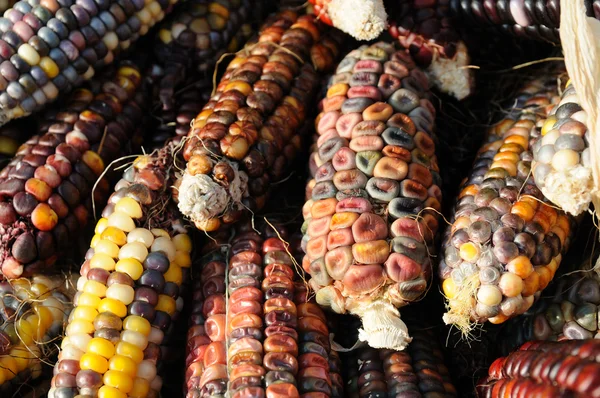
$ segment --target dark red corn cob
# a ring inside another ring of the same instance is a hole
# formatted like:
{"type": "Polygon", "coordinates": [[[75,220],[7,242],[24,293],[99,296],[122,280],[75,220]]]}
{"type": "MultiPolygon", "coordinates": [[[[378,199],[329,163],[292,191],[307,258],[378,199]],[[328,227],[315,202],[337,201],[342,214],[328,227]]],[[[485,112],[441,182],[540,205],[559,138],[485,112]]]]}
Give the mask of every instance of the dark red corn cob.
{"type": "Polygon", "coordinates": [[[474,88],[474,78],[472,69],[468,68],[470,57],[466,46],[455,28],[454,22],[451,17],[449,4],[451,0],[409,0],[401,2],[398,6],[399,10],[394,16],[389,29],[391,35],[399,40],[400,44],[409,50],[415,61],[418,65],[426,69],[430,81],[442,91],[454,96],[459,99],[463,99],[471,94],[474,88]]]}
{"type": "Polygon", "coordinates": [[[479,397],[491,398],[496,397],[564,397],[600,397],[600,383],[597,378],[600,373],[600,340],[574,340],[573,341],[551,342],[538,341],[526,343],[518,350],[505,357],[500,358],[493,362],[489,369],[489,376],[477,385],[477,393],[479,397]]]}
{"type": "MultiPolygon", "coordinates": [[[[96,181],[110,161],[122,154],[127,147],[122,143],[130,141],[142,119],[142,112],[139,105],[144,101],[138,91],[141,81],[141,75],[137,68],[123,64],[110,79],[104,79],[100,91],[94,96],[90,90],[79,90],[64,110],[56,114],[56,122],[49,125],[44,133],[32,138],[19,149],[16,156],[0,174],[0,221],[2,274],[6,279],[29,275],[36,271],[52,266],[87,221],[91,207],[92,189],[96,181]]],[[[95,193],[95,199],[100,200],[108,188],[105,181],[95,193]]]]}

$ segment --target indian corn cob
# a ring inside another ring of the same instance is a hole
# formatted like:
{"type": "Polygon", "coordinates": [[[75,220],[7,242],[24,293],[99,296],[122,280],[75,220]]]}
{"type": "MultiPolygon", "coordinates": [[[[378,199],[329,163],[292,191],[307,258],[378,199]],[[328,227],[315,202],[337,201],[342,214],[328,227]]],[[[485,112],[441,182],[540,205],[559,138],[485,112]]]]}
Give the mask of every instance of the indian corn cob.
{"type": "Polygon", "coordinates": [[[410,340],[397,308],[419,299],[425,293],[431,274],[430,255],[437,230],[441,198],[440,179],[433,137],[435,109],[427,98],[428,88],[427,78],[415,65],[408,53],[383,42],[351,51],[339,65],[321,105],[322,113],[317,117],[316,126],[319,136],[311,160],[314,179],[309,182],[306,202],[303,209],[305,225],[303,269],[311,275],[310,285],[316,291],[316,301],[338,313],[351,313],[363,318],[360,338],[376,348],[403,349],[410,340]]]}
{"type": "Polygon", "coordinates": [[[444,321],[457,327],[466,334],[475,322],[500,323],[527,310],[552,279],[570,242],[573,220],[549,204],[535,185],[531,172],[533,130],[541,128],[549,112],[557,101],[556,75],[550,73],[540,79],[528,84],[519,95],[513,110],[506,118],[491,128],[485,144],[480,150],[469,175],[463,182],[451,220],[451,225],[446,229],[439,269],[443,293],[448,301],[444,321]]]}
{"type": "Polygon", "coordinates": [[[318,84],[318,78],[312,63],[320,71],[329,69],[336,58],[338,43],[332,36],[322,35],[323,27],[310,15],[299,16],[292,11],[284,11],[271,17],[261,30],[257,40],[247,45],[230,64],[214,95],[194,121],[183,152],[187,165],[179,185],[179,208],[200,230],[213,231],[223,223],[231,223],[238,219],[245,207],[253,211],[263,207],[271,183],[281,179],[300,147],[301,139],[299,132],[304,123],[310,102],[318,84]]]}
{"type": "Polygon", "coordinates": [[[441,351],[436,343],[436,336],[429,330],[420,330],[413,333],[414,338],[405,351],[397,351],[386,349],[376,349],[366,346],[358,349],[356,354],[352,353],[349,355],[354,357],[349,365],[356,370],[350,372],[353,376],[349,383],[350,387],[347,397],[358,398],[415,397],[425,397],[429,396],[444,397],[458,397],[457,392],[451,380],[441,351]]]}
{"type": "MultiPolygon", "coordinates": [[[[268,230],[263,232],[264,239],[250,227],[250,222],[237,225],[227,249],[222,239],[209,243],[201,275],[195,284],[194,299],[195,303],[188,335],[188,354],[186,361],[187,397],[222,396],[243,397],[328,397],[333,395],[330,367],[340,366],[334,361],[330,366],[328,331],[324,314],[314,302],[309,302],[303,285],[293,281],[295,274],[289,245],[279,238],[287,239],[286,229],[278,228],[277,238],[268,230]],[[224,284],[225,273],[228,280],[224,284]]],[[[341,383],[339,374],[335,384],[339,392],[341,383]]]]}
{"type": "Polygon", "coordinates": [[[455,27],[453,19],[449,17],[450,0],[409,0],[400,2],[389,28],[390,34],[399,40],[400,44],[409,50],[415,61],[418,65],[424,68],[431,82],[442,91],[462,100],[473,93],[474,85],[473,69],[469,68],[470,58],[466,44],[462,41],[455,27]]]}
{"type": "Polygon", "coordinates": [[[11,281],[0,281],[0,389],[3,395],[14,393],[17,387],[24,383],[28,383],[39,377],[42,371],[42,360],[50,356],[55,347],[53,341],[61,335],[71,309],[71,303],[74,292],[72,288],[75,280],[64,276],[52,276],[48,277],[39,275],[28,279],[22,278],[11,281]]]}
{"type": "MultiPolygon", "coordinates": [[[[69,240],[76,236],[87,221],[91,209],[92,189],[107,164],[123,152],[143,117],[140,106],[144,102],[138,92],[142,77],[136,67],[123,64],[111,78],[104,80],[100,91],[94,96],[90,90],[79,90],[62,112],[57,115],[57,122],[50,125],[44,133],[34,137],[19,149],[17,155],[0,174],[0,219],[2,275],[6,278],[13,278],[52,266],[58,257],[69,245],[69,240]]],[[[100,200],[107,189],[106,180],[95,198],[100,200]]]]}
{"type": "Polygon", "coordinates": [[[182,5],[173,14],[169,21],[163,25],[159,32],[155,54],[157,61],[153,66],[155,70],[153,74],[157,80],[154,84],[156,103],[152,105],[158,109],[153,115],[160,121],[150,138],[153,143],[162,145],[167,138],[175,137],[179,140],[188,133],[191,122],[210,98],[213,84],[213,72],[218,60],[227,52],[236,52],[250,35],[251,27],[247,23],[250,5],[248,0],[237,0],[222,2],[209,2],[196,0],[182,5]]]}
{"type": "Polygon", "coordinates": [[[526,343],[518,350],[505,357],[500,358],[493,362],[489,369],[489,376],[477,385],[477,393],[479,398],[491,398],[500,397],[507,398],[524,396],[549,398],[560,397],[600,397],[600,392],[597,380],[600,373],[600,364],[598,360],[600,352],[600,341],[594,339],[556,342],[548,342],[538,341],[526,343]]]}
{"type": "Polygon", "coordinates": [[[593,182],[588,138],[590,134],[586,126],[587,114],[581,107],[576,93],[573,86],[568,82],[559,102],[550,113],[541,130],[541,136],[532,147],[534,159],[532,169],[536,183],[546,197],[567,212],[577,216],[588,208],[592,200],[593,182]]]}
{"type": "Polygon", "coordinates": [[[124,173],[102,214],[103,218],[98,221],[77,285],[78,292],[74,301],[75,307],[62,344],[56,367],[65,369],[66,381],[59,386],[55,382],[48,396],[52,398],[74,397],[78,395],[91,395],[100,397],[135,397],[158,396],[163,381],[156,371],[161,357],[161,346],[175,314],[182,309],[183,301],[180,294],[181,283],[188,278],[191,259],[192,242],[185,230],[183,221],[169,202],[170,187],[174,177],[171,173],[174,148],[167,146],[148,155],[140,157],[124,173]]]}
{"type": "Polygon", "coordinates": [[[5,12],[0,20],[0,93],[0,123],[29,114],[54,100],[61,94],[91,78],[97,69],[112,62],[116,52],[126,49],[140,36],[144,34],[170,10],[175,0],[148,1],[136,0],[117,2],[84,0],[80,2],[60,2],[53,0],[41,3],[30,0],[21,0],[5,12]]]}
{"type": "Polygon", "coordinates": [[[337,28],[358,40],[371,40],[375,39],[383,32],[387,25],[387,14],[384,5],[383,0],[309,0],[314,6],[314,12],[318,17],[322,21],[337,28]]]}

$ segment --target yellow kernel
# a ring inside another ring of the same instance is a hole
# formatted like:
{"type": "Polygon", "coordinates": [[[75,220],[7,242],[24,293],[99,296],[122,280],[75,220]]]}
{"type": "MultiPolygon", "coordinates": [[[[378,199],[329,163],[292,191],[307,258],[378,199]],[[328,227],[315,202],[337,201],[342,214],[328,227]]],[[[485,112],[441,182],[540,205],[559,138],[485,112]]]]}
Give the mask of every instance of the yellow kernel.
{"type": "Polygon", "coordinates": [[[175,255],[174,262],[176,264],[181,267],[186,268],[190,268],[192,263],[191,256],[189,252],[182,251],[178,250],[175,255]]]}
{"type": "Polygon", "coordinates": [[[172,241],[175,245],[177,251],[181,251],[189,253],[192,251],[192,241],[188,234],[178,234],[172,238],[172,241]]]}
{"type": "Polygon", "coordinates": [[[132,242],[124,245],[120,250],[119,255],[119,259],[121,260],[129,258],[132,258],[141,262],[145,260],[148,254],[148,250],[144,244],[140,242],[132,242]]]}
{"type": "Polygon", "coordinates": [[[119,250],[119,246],[118,246],[109,240],[105,239],[100,239],[96,244],[94,248],[95,254],[101,253],[110,257],[114,259],[118,257],[119,250]]]}
{"type": "Polygon", "coordinates": [[[124,258],[126,259],[119,260],[115,266],[115,270],[119,272],[125,273],[130,276],[134,280],[138,280],[144,271],[143,266],[141,262],[133,258],[124,258]]]}
{"type": "Polygon", "coordinates": [[[225,86],[224,91],[236,90],[240,92],[245,96],[248,96],[252,91],[252,87],[247,82],[239,81],[232,81],[225,86]]]}
{"type": "Polygon", "coordinates": [[[575,151],[571,149],[561,149],[554,154],[552,160],[552,167],[556,170],[563,170],[567,168],[572,167],[578,164],[580,160],[579,154],[575,151]]]}
{"type": "Polygon", "coordinates": [[[556,116],[552,115],[547,118],[544,123],[541,130],[541,135],[544,136],[551,130],[552,130],[557,120],[556,116]]]}
{"type": "Polygon", "coordinates": [[[82,292],[79,296],[77,300],[76,305],[87,306],[97,309],[101,301],[100,297],[96,295],[90,293],[84,292],[82,292]]]}
{"type": "Polygon", "coordinates": [[[453,279],[451,278],[447,278],[449,279],[445,279],[442,285],[443,292],[445,296],[446,296],[448,300],[451,300],[455,298],[457,289],[456,285],[453,279]]]}
{"type": "Polygon", "coordinates": [[[94,250],[97,244],[101,239],[101,235],[99,234],[95,234],[92,238],[90,243],[90,247],[94,250]]]}
{"type": "Polygon", "coordinates": [[[98,391],[98,393],[97,398],[127,398],[127,394],[117,389],[118,388],[111,387],[107,385],[103,385],[98,391]]]}
{"type": "Polygon", "coordinates": [[[532,220],[535,214],[534,210],[530,204],[523,201],[519,201],[515,203],[511,209],[511,213],[517,215],[522,218],[526,223],[532,220]]]}
{"type": "Polygon", "coordinates": [[[168,44],[172,41],[172,37],[171,32],[167,29],[161,29],[159,32],[159,37],[162,42],[166,44],[168,44]]]}
{"type": "Polygon", "coordinates": [[[111,256],[101,253],[95,253],[90,261],[90,268],[99,268],[103,269],[107,271],[113,271],[115,268],[115,262],[111,256]]]}
{"type": "Polygon", "coordinates": [[[103,380],[106,386],[115,388],[124,393],[130,392],[133,386],[133,381],[131,377],[124,373],[119,371],[113,370],[108,370],[104,375],[103,380]]]}
{"type": "Polygon", "coordinates": [[[135,223],[131,217],[127,214],[123,212],[119,211],[114,211],[108,218],[108,225],[119,229],[126,232],[130,232],[136,228],[135,223]]]}
{"type": "Polygon", "coordinates": [[[6,380],[10,380],[16,376],[18,372],[18,365],[15,359],[10,356],[4,356],[0,357],[0,368],[4,369],[5,373],[6,380]]]}
{"type": "Polygon", "coordinates": [[[95,176],[100,176],[104,172],[105,168],[104,166],[104,162],[100,156],[100,155],[93,151],[87,150],[89,151],[84,152],[81,159],[84,163],[86,165],[97,175],[95,176]]]}
{"type": "Polygon", "coordinates": [[[39,305],[34,307],[34,311],[38,316],[40,320],[40,326],[44,331],[44,332],[51,326],[54,321],[54,317],[51,310],[48,308],[43,306],[39,306],[39,305]]]}
{"type": "Polygon", "coordinates": [[[523,279],[527,278],[533,271],[533,267],[529,258],[525,256],[521,255],[522,256],[518,256],[509,262],[506,267],[508,271],[515,274],[523,279]]]}
{"type": "MultiPolygon", "coordinates": [[[[103,231],[101,235],[102,239],[107,239],[119,246],[123,246],[127,243],[126,234],[121,230],[115,227],[107,226],[107,228],[103,231]]],[[[108,226],[108,219],[107,224],[108,226]]]]}
{"type": "Polygon", "coordinates": [[[164,278],[166,282],[172,282],[178,285],[181,285],[183,276],[182,273],[181,267],[174,262],[170,264],[169,268],[163,275],[164,278]]]}
{"type": "Polygon", "coordinates": [[[459,252],[462,259],[472,263],[476,262],[479,257],[480,253],[480,249],[478,245],[472,242],[467,242],[462,244],[459,252]]]}
{"type": "Polygon", "coordinates": [[[123,356],[127,357],[131,359],[135,362],[139,364],[143,359],[144,355],[142,350],[138,347],[128,342],[120,341],[116,347],[116,353],[123,356]]]}
{"type": "Polygon", "coordinates": [[[477,293],[477,300],[481,303],[488,306],[494,306],[499,304],[502,300],[502,294],[499,288],[493,285],[481,285],[477,293]]]}
{"type": "Polygon", "coordinates": [[[124,197],[119,200],[115,206],[115,212],[120,212],[124,213],[130,217],[135,219],[140,218],[143,216],[142,209],[140,205],[137,201],[132,198],[128,197],[124,197]]]}
{"type": "Polygon", "coordinates": [[[115,348],[113,344],[109,341],[105,339],[101,338],[92,338],[88,344],[86,351],[103,357],[109,359],[114,356],[115,352],[115,348]]]}
{"type": "Polygon", "coordinates": [[[511,272],[507,272],[502,274],[498,283],[498,285],[503,295],[507,297],[514,297],[518,295],[522,292],[523,288],[523,281],[520,277],[515,274],[511,272]]]}
{"type": "Polygon", "coordinates": [[[38,53],[31,45],[27,43],[22,43],[18,48],[18,55],[26,62],[31,66],[37,65],[40,61],[40,57],[38,53]]]}
{"type": "Polygon", "coordinates": [[[142,378],[136,377],[133,381],[133,387],[130,393],[129,392],[129,397],[134,398],[145,398],[148,394],[150,390],[150,384],[148,380],[142,378]]]}
{"type": "Polygon", "coordinates": [[[151,333],[151,325],[149,321],[144,318],[140,316],[133,315],[129,315],[123,322],[123,329],[128,330],[135,331],[147,336],[151,333]]]}
{"type": "Polygon", "coordinates": [[[28,368],[31,362],[34,357],[33,353],[30,353],[28,349],[24,347],[14,347],[9,351],[8,355],[13,358],[16,362],[17,367],[17,371],[20,372],[28,368]]]}
{"type": "Polygon", "coordinates": [[[101,313],[104,312],[110,312],[116,315],[121,318],[125,317],[127,314],[127,308],[125,304],[118,300],[110,298],[103,298],[97,310],[101,313]]]}
{"type": "Polygon", "coordinates": [[[46,74],[50,79],[52,79],[58,75],[59,71],[59,69],[55,62],[50,58],[50,57],[46,56],[40,59],[39,66],[46,74]]]}
{"type": "Polygon", "coordinates": [[[171,297],[166,295],[159,295],[158,298],[158,302],[155,308],[157,310],[163,311],[167,313],[172,316],[175,313],[176,309],[176,304],[175,300],[171,297]]]}
{"type": "Polygon", "coordinates": [[[71,335],[84,333],[86,334],[90,334],[94,333],[95,329],[93,323],[88,321],[78,320],[74,320],[70,322],[67,327],[65,334],[69,336],[71,335]]]}
{"type": "Polygon", "coordinates": [[[77,306],[73,311],[73,320],[82,320],[90,322],[93,322],[95,318],[98,314],[98,312],[94,307],[84,306],[77,306]]]}
{"type": "Polygon", "coordinates": [[[83,291],[101,298],[105,297],[106,292],[107,288],[105,285],[97,281],[91,280],[87,280],[84,285],[83,287],[83,291]]]}
{"type": "Polygon", "coordinates": [[[132,378],[136,376],[137,370],[137,366],[135,362],[131,358],[124,356],[118,355],[114,355],[109,361],[108,365],[109,369],[125,373],[132,378]]]}
{"type": "Polygon", "coordinates": [[[150,230],[154,236],[158,238],[159,237],[163,237],[170,238],[170,236],[168,232],[164,229],[154,228],[150,230]]]}
{"type": "Polygon", "coordinates": [[[489,322],[493,324],[500,324],[506,321],[508,318],[507,316],[501,313],[500,313],[496,316],[488,319],[489,322]]]}
{"type": "Polygon", "coordinates": [[[91,353],[85,353],[80,360],[80,366],[81,370],[88,370],[86,369],[92,370],[98,373],[103,374],[108,370],[108,362],[106,359],[99,355],[91,353]]]}

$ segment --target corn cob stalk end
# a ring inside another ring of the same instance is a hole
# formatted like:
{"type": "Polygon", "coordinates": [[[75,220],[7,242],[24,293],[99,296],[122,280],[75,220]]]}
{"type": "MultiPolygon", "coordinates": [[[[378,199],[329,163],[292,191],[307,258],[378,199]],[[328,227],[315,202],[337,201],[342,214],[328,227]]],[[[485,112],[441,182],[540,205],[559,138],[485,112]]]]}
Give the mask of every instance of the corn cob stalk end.
{"type": "Polygon", "coordinates": [[[408,333],[408,329],[405,323],[400,319],[400,315],[398,309],[388,301],[384,300],[377,300],[367,305],[362,304],[358,305],[354,308],[351,307],[351,312],[360,317],[362,322],[362,329],[359,329],[359,340],[367,342],[372,348],[387,348],[400,351],[405,349],[412,340],[408,333]]]}
{"type": "Polygon", "coordinates": [[[378,37],[387,26],[387,14],[382,0],[328,0],[330,1],[311,0],[311,3],[316,4],[315,11],[320,17],[323,13],[332,25],[358,40],[372,40],[378,37]]]}

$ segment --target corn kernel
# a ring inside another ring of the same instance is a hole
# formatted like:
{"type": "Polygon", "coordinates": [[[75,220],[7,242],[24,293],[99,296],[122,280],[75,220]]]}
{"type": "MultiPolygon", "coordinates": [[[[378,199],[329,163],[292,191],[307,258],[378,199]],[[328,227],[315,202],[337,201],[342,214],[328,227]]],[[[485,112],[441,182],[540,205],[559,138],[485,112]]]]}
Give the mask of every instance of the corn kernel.
{"type": "Polygon", "coordinates": [[[88,306],[97,309],[101,301],[100,297],[96,295],[90,293],[84,292],[82,292],[78,297],[76,304],[76,305],[81,306],[88,306]]]}
{"type": "Polygon", "coordinates": [[[190,268],[192,263],[191,257],[189,252],[182,251],[178,250],[175,254],[174,263],[183,268],[190,268]]]}
{"type": "Polygon", "coordinates": [[[544,136],[551,130],[553,129],[555,124],[557,120],[556,116],[552,115],[545,120],[541,130],[541,135],[544,136]]]}
{"type": "Polygon", "coordinates": [[[517,275],[523,279],[527,278],[533,271],[533,267],[529,258],[525,256],[521,255],[522,256],[518,256],[509,262],[506,267],[508,271],[517,275]]]}
{"type": "Polygon", "coordinates": [[[123,212],[115,210],[108,218],[108,225],[119,229],[125,232],[130,232],[136,228],[135,223],[131,217],[127,214],[123,212]]]}
{"type": "Polygon", "coordinates": [[[163,275],[165,279],[166,282],[172,282],[178,284],[176,285],[181,285],[183,276],[182,275],[182,271],[180,266],[173,262],[174,263],[171,263],[168,270],[163,275]]]}
{"type": "Polygon", "coordinates": [[[132,198],[128,197],[124,197],[119,200],[115,206],[115,212],[121,212],[125,214],[134,219],[141,218],[143,214],[142,209],[140,205],[137,201],[132,198]]]}
{"type": "Polygon", "coordinates": [[[121,318],[125,317],[127,314],[127,308],[125,304],[118,300],[110,298],[104,298],[99,305],[98,310],[100,313],[105,312],[110,312],[116,315],[121,318]]]}
{"type": "Polygon", "coordinates": [[[104,374],[108,369],[108,362],[106,359],[99,355],[91,353],[85,353],[80,360],[80,368],[83,370],[89,369],[101,374],[104,374]]]}
{"type": "Polygon", "coordinates": [[[139,261],[139,262],[143,262],[146,258],[148,254],[148,250],[144,244],[139,242],[132,242],[128,243],[121,247],[119,254],[119,259],[121,260],[129,258],[132,258],[139,261]]]}
{"type": "Polygon", "coordinates": [[[73,320],[82,320],[90,322],[93,322],[97,315],[98,315],[98,311],[93,307],[85,306],[77,306],[77,307],[73,309],[73,320]]]}
{"type": "Polygon", "coordinates": [[[111,387],[107,385],[103,385],[98,391],[98,393],[97,397],[100,398],[127,398],[127,394],[117,389],[118,388],[111,387]]]}
{"type": "Polygon", "coordinates": [[[135,331],[141,333],[147,337],[150,333],[151,329],[151,325],[149,321],[144,318],[140,316],[133,315],[129,315],[123,322],[123,329],[128,330],[135,331]]]}
{"type": "Polygon", "coordinates": [[[126,342],[134,345],[142,350],[146,349],[148,345],[148,341],[147,337],[140,333],[135,331],[127,330],[123,330],[120,337],[122,342],[126,342]]]}
{"type": "Polygon", "coordinates": [[[163,311],[167,313],[172,316],[175,313],[176,309],[176,305],[175,301],[172,297],[165,295],[159,295],[158,298],[158,302],[155,308],[158,310],[163,311]]]}
{"type": "Polygon", "coordinates": [[[126,259],[119,260],[116,265],[115,268],[116,271],[124,273],[130,276],[134,280],[138,280],[144,271],[143,266],[140,261],[132,258],[124,258],[126,259]]]}
{"type": "Polygon", "coordinates": [[[84,282],[83,291],[85,292],[94,295],[101,298],[105,297],[107,288],[105,285],[97,281],[92,280],[88,280],[84,282]]]}
{"type": "Polygon", "coordinates": [[[17,374],[18,372],[18,365],[16,360],[10,356],[7,355],[5,356],[0,357],[0,368],[4,369],[5,373],[6,380],[10,380],[14,378],[17,374]]]}
{"type": "Polygon", "coordinates": [[[124,246],[127,242],[126,235],[123,231],[119,229],[114,227],[108,226],[108,219],[107,222],[107,226],[105,230],[101,234],[102,239],[107,239],[119,246],[124,246]]]}
{"type": "Polygon", "coordinates": [[[18,373],[28,368],[31,362],[34,357],[32,353],[30,353],[28,349],[24,347],[18,347],[20,346],[12,348],[9,352],[8,355],[16,361],[17,371],[18,373]]]}
{"type": "MultiPolygon", "coordinates": [[[[95,253],[92,257],[90,261],[90,268],[99,268],[103,269],[107,271],[113,271],[115,268],[115,262],[111,256],[103,253],[95,253]]],[[[113,242],[107,241],[111,243],[113,242]]]]}
{"type": "Polygon", "coordinates": [[[50,57],[46,56],[41,58],[39,62],[39,66],[45,73],[50,79],[52,79],[57,76],[60,71],[57,65],[50,57]]]}
{"type": "Polygon", "coordinates": [[[90,247],[94,250],[97,244],[101,239],[101,235],[99,234],[95,234],[92,238],[90,243],[90,247]]]}
{"type": "Polygon", "coordinates": [[[110,257],[114,259],[118,257],[119,246],[110,241],[106,239],[100,239],[96,244],[94,248],[95,254],[101,253],[110,257]]]}
{"type": "Polygon", "coordinates": [[[526,222],[530,221],[533,219],[534,215],[534,210],[529,203],[523,202],[524,201],[519,201],[515,203],[511,209],[511,213],[519,216],[526,222]]]}
{"type": "Polygon", "coordinates": [[[172,241],[175,245],[177,251],[182,251],[187,253],[191,253],[192,249],[192,241],[188,234],[178,234],[178,235],[173,236],[172,241]]]}
{"type": "Polygon", "coordinates": [[[453,279],[452,278],[448,278],[443,281],[442,285],[443,293],[447,298],[449,300],[453,300],[456,296],[457,288],[455,283],[453,279]]]}
{"type": "Polygon", "coordinates": [[[129,397],[134,398],[145,398],[149,394],[150,388],[150,383],[146,380],[142,378],[136,377],[133,381],[133,387],[130,393],[129,392],[129,397]]]}
{"type": "Polygon", "coordinates": [[[103,380],[106,386],[115,388],[124,393],[129,393],[133,386],[133,381],[131,377],[124,373],[119,371],[113,370],[108,370],[104,375],[103,380]]]}
{"type": "Polygon", "coordinates": [[[462,244],[459,252],[462,259],[471,263],[475,263],[480,255],[480,249],[478,245],[472,242],[467,242],[462,244]]]}
{"type": "Polygon", "coordinates": [[[109,361],[108,365],[109,369],[121,372],[127,375],[132,378],[136,376],[137,370],[137,364],[130,358],[125,356],[119,355],[114,355],[109,361]]]}
{"type": "Polygon", "coordinates": [[[120,341],[116,347],[116,353],[123,356],[127,357],[133,360],[134,362],[139,364],[143,359],[144,355],[142,350],[138,347],[128,342],[120,341]]]}
{"type": "Polygon", "coordinates": [[[68,323],[65,334],[69,336],[74,334],[78,334],[85,333],[90,334],[94,333],[95,329],[93,323],[91,322],[80,320],[74,320],[68,323]]]}
{"type": "Polygon", "coordinates": [[[115,352],[115,348],[113,344],[109,341],[105,339],[101,338],[92,338],[88,344],[87,348],[87,352],[102,356],[103,357],[109,359],[114,356],[115,352]]]}
{"type": "Polygon", "coordinates": [[[246,82],[241,81],[237,80],[239,81],[232,81],[226,85],[224,91],[236,90],[242,93],[244,96],[248,96],[252,91],[252,87],[246,82]]]}
{"type": "Polygon", "coordinates": [[[513,297],[517,296],[522,293],[523,287],[523,281],[520,277],[515,274],[511,272],[507,272],[502,274],[498,283],[498,285],[503,295],[507,297],[513,297]]]}

